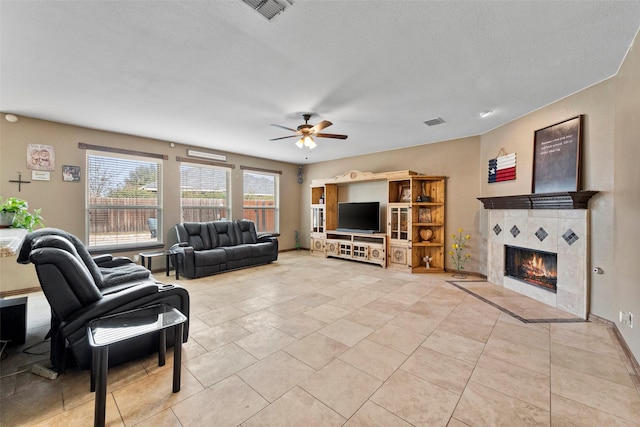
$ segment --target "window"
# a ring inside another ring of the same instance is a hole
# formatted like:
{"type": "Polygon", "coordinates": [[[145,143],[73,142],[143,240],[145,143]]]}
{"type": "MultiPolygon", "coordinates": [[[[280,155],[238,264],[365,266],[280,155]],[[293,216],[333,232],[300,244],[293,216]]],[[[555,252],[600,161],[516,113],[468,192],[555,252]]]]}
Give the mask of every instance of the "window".
{"type": "Polygon", "coordinates": [[[279,202],[278,198],[279,178],[278,174],[245,170],[243,174],[243,182],[244,186],[243,199],[243,218],[255,221],[257,232],[264,232],[279,233],[279,202]]]}
{"type": "Polygon", "coordinates": [[[162,161],[145,157],[115,153],[87,151],[86,210],[87,217],[86,221],[88,238],[90,248],[116,248],[135,247],[159,244],[162,240],[162,161]]]}
{"type": "Polygon", "coordinates": [[[181,190],[181,214],[182,222],[202,222],[218,220],[231,220],[230,197],[230,173],[227,169],[211,166],[182,163],[180,168],[181,190]]]}

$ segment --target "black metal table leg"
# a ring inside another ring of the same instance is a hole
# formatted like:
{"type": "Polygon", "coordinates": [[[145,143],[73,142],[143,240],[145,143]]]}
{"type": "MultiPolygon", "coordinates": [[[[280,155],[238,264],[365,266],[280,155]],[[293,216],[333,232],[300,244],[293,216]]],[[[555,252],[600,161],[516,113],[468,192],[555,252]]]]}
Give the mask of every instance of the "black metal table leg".
{"type": "Polygon", "coordinates": [[[170,274],[170,269],[171,253],[167,253],[166,258],[166,276],[169,276],[170,274]]]}
{"type": "Polygon", "coordinates": [[[173,378],[173,392],[175,393],[180,391],[181,383],[181,366],[182,352],[183,330],[184,324],[175,325],[174,355],[173,378]]]}
{"type": "Polygon", "coordinates": [[[106,403],[107,377],[108,363],[108,346],[105,346],[94,349],[94,354],[96,361],[96,365],[97,371],[95,377],[95,382],[96,390],[95,401],[94,424],[95,427],[105,427],[106,403]]]}
{"type": "Polygon", "coordinates": [[[166,329],[164,329],[159,332],[159,338],[158,361],[158,365],[160,366],[164,366],[166,362],[166,349],[167,345],[166,334],[166,329]]]}

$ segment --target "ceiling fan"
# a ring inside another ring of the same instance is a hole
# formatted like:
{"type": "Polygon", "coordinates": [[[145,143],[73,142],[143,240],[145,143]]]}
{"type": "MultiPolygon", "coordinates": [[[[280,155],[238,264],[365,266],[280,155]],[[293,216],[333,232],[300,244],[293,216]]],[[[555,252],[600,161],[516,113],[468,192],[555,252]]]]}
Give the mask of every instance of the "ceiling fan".
{"type": "Polygon", "coordinates": [[[301,137],[295,144],[300,148],[307,147],[311,149],[315,148],[317,145],[313,139],[314,137],[340,139],[347,139],[347,135],[320,133],[320,131],[332,125],[332,122],[324,120],[316,125],[315,126],[308,123],[308,122],[312,114],[303,114],[303,118],[306,122],[294,129],[280,125],[272,124],[274,126],[294,132],[296,134],[283,137],[269,139],[272,141],[296,137],[301,137]]]}

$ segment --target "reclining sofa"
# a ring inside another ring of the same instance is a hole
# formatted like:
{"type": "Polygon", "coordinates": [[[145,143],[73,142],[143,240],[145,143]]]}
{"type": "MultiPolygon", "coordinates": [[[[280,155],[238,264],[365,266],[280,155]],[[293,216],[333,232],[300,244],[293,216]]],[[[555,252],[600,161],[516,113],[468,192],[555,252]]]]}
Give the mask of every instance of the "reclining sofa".
{"type": "MultiPolygon", "coordinates": [[[[189,317],[189,293],[178,285],[167,285],[156,282],[146,269],[133,263],[127,258],[120,257],[102,256],[95,260],[77,237],[58,229],[40,229],[26,236],[17,261],[22,264],[33,263],[44,294],[51,307],[51,345],[50,360],[54,370],[63,371],[74,364],[81,369],[91,369],[92,352],[88,340],[86,324],[93,319],[134,309],[163,303],[176,308],[189,317]]],[[[109,347],[109,365],[114,366],[158,351],[158,334],[150,334],[136,339],[115,344],[109,347]]],[[[167,334],[167,345],[173,345],[174,333],[171,329],[167,334]]],[[[188,340],[188,322],[184,328],[183,342],[188,340]]]]}
{"type": "Polygon", "coordinates": [[[196,278],[241,268],[270,263],[277,260],[278,254],[278,241],[276,237],[269,235],[258,236],[253,222],[249,220],[230,221],[190,222],[176,224],[175,228],[179,242],[170,248],[177,254],[177,268],[181,275],[188,278],[196,278]]]}

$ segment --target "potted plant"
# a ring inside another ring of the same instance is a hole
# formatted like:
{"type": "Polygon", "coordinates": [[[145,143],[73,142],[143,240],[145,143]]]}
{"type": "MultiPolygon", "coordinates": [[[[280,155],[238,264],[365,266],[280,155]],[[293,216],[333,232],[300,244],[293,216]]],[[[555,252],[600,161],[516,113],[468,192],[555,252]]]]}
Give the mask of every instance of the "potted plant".
{"type": "Polygon", "coordinates": [[[0,228],[5,228],[9,227],[16,228],[23,228],[32,231],[34,227],[43,225],[43,219],[41,215],[41,209],[35,209],[32,214],[28,209],[28,204],[25,200],[12,197],[3,200],[0,196],[0,228]]]}
{"type": "Polygon", "coordinates": [[[449,253],[453,262],[454,262],[456,268],[456,272],[451,277],[457,278],[461,278],[463,279],[467,277],[463,272],[465,263],[471,256],[469,253],[465,254],[467,243],[471,237],[469,234],[463,236],[463,230],[464,229],[460,228],[457,235],[452,233],[452,238],[454,239],[454,243],[452,245],[452,249],[449,253]]]}

